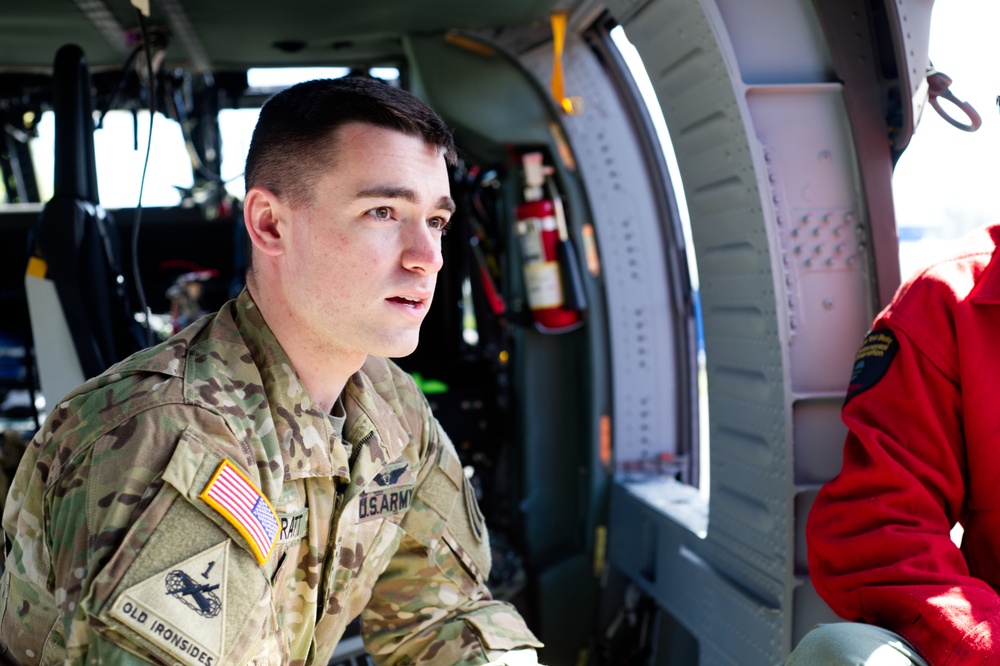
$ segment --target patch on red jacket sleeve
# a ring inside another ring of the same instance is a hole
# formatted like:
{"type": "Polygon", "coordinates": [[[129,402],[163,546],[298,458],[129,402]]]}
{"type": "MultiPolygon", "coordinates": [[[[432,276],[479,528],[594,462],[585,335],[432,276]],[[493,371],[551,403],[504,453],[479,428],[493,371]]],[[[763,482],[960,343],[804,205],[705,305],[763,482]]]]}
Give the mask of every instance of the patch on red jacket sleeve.
{"type": "Polygon", "coordinates": [[[869,389],[881,380],[886,373],[899,347],[896,337],[890,329],[877,329],[870,332],[865,338],[856,356],[852,374],[849,384],[845,404],[857,395],[869,389]]]}

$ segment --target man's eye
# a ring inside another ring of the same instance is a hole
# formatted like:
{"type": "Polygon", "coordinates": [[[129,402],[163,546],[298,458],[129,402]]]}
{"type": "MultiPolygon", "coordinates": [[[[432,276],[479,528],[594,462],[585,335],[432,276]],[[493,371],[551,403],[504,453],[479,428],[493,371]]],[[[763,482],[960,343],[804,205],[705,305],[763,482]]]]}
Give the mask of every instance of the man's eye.
{"type": "Polygon", "coordinates": [[[392,211],[390,207],[380,207],[369,210],[369,213],[378,219],[390,219],[392,211]]]}
{"type": "Polygon", "coordinates": [[[431,229],[446,232],[450,225],[450,220],[446,219],[442,217],[435,217],[428,220],[428,225],[431,229]]]}

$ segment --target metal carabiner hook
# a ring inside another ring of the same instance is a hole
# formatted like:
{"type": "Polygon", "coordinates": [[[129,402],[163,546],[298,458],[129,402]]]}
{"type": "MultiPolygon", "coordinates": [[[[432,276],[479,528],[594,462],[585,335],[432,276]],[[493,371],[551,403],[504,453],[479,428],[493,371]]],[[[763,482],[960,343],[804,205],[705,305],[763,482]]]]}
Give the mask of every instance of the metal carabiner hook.
{"type": "Polygon", "coordinates": [[[950,90],[952,79],[941,72],[931,69],[927,74],[929,102],[939,115],[956,128],[968,132],[974,132],[982,126],[982,118],[970,103],[958,99],[950,90]],[[942,108],[937,98],[942,97],[964,112],[970,123],[962,123],[951,116],[942,108]]]}

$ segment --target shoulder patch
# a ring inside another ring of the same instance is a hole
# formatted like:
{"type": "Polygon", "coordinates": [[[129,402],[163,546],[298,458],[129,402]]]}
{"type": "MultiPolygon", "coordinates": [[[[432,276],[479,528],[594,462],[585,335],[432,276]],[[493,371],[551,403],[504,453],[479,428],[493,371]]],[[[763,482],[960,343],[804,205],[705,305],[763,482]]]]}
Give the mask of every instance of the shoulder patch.
{"type": "Polygon", "coordinates": [[[899,348],[899,343],[894,333],[889,329],[877,329],[871,331],[864,339],[856,357],[846,397],[845,404],[854,397],[876,385],[887,372],[891,363],[899,348]]]}
{"type": "Polygon", "coordinates": [[[223,460],[199,497],[221,514],[247,541],[259,564],[264,564],[270,555],[277,539],[280,527],[277,515],[269,501],[249,479],[234,465],[228,460],[223,460]]]}
{"type": "Polygon", "coordinates": [[[116,599],[110,612],[111,616],[154,645],[165,651],[183,664],[210,666],[218,665],[226,650],[224,643],[226,614],[223,608],[226,591],[229,540],[153,576],[127,589],[116,599]]]}

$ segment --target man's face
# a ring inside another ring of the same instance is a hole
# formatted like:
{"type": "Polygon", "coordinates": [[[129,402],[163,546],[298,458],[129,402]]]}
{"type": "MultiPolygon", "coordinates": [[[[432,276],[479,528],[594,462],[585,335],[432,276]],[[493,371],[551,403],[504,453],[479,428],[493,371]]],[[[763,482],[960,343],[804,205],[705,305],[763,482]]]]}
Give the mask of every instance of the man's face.
{"type": "Polygon", "coordinates": [[[367,355],[397,357],[409,354],[417,347],[419,327],[430,307],[437,274],[442,267],[441,236],[454,210],[446,164],[440,150],[422,139],[391,130],[353,122],[340,128],[336,134],[334,167],[318,177],[312,189],[312,204],[292,210],[292,232],[282,266],[285,297],[304,330],[304,339],[314,353],[341,354],[346,362],[357,356],[359,366],[367,355]]]}

